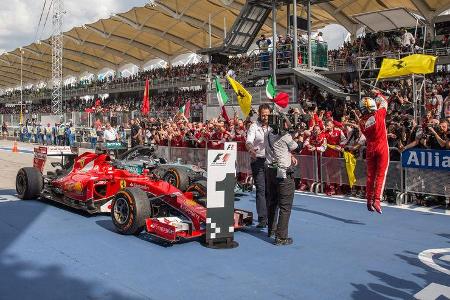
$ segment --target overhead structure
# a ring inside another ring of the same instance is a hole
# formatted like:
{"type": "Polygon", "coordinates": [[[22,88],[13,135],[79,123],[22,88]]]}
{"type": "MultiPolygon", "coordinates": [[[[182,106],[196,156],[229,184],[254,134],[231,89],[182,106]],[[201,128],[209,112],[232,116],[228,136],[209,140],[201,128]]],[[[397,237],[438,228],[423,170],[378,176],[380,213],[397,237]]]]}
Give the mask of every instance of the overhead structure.
{"type": "Polygon", "coordinates": [[[63,74],[63,31],[62,33],[63,17],[64,12],[63,9],[63,0],[53,0],[53,8],[52,25],[53,33],[51,38],[52,52],[52,113],[56,115],[62,115],[62,96],[63,74]]]}
{"type": "Polygon", "coordinates": [[[386,31],[394,30],[402,28],[411,28],[416,26],[419,24],[420,26],[425,25],[425,20],[415,15],[411,12],[404,8],[398,8],[392,9],[365,13],[354,16],[355,19],[361,24],[365,26],[368,30],[373,32],[386,31]]]}
{"type": "MultiPolygon", "coordinates": [[[[214,48],[224,43],[225,32],[230,33],[231,27],[244,7],[247,0],[153,0],[151,5],[133,8],[127,12],[115,14],[108,18],[99,20],[93,23],[73,28],[63,34],[63,76],[73,75],[77,76],[86,71],[94,73],[106,67],[116,71],[123,65],[131,63],[141,67],[148,61],[157,58],[170,62],[179,55],[209,47],[209,32],[211,32],[211,43],[214,48]]],[[[354,17],[362,13],[379,11],[402,7],[413,13],[423,16],[424,20],[427,22],[450,7],[450,0],[333,0],[312,5],[312,30],[317,29],[329,24],[340,24],[353,34],[362,25],[354,17]]],[[[23,67],[34,71],[33,80],[24,77],[25,84],[49,80],[52,73],[52,39],[47,39],[24,47],[23,67]]],[[[20,75],[9,75],[2,73],[3,67],[20,68],[20,50],[16,49],[0,56],[0,83],[2,87],[17,87],[20,83],[20,75]]],[[[286,32],[288,22],[286,5],[277,10],[277,30],[281,33],[286,32]]],[[[268,36],[272,35],[272,17],[270,15],[260,28],[260,33],[264,33],[268,36]]],[[[302,1],[298,0],[297,8],[299,17],[306,18],[306,10],[302,1]]]]}

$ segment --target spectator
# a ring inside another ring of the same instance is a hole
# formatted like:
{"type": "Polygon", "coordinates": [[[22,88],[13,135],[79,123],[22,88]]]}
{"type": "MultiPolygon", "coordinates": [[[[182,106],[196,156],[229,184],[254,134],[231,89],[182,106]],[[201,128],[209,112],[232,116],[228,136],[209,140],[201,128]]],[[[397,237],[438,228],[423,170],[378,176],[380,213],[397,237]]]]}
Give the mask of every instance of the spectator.
{"type": "Polygon", "coordinates": [[[403,29],[402,32],[403,33],[401,41],[402,49],[403,51],[408,52],[413,52],[414,46],[416,41],[413,35],[405,29],[403,29]]]}
{"type": "Polygon", "coordinates": [[[90,149],[95,149],[96,147],[98,135],[97,133],[97,129],[95,125],[95,123],[91,128],[89,132],[90,140],[90,149]]]}
{"type": "Polygon", "coordinates": [[[261,66],[263,70],[268,70],[270,66],[269,61],[269,46],[271,45],[271,41],[270,40],[266,38],[264,34],[262,34],[260,38],[256,42],[257,45],[260,51],[260,58],[261,66]]]}
{"type": "Polygon", "coordinates": [[[106,125],[105,129],[103,133],[105,143],[106,142],[115,142],[119,140],[119,137],[117,131],[112,127],[110,122],[107,122],[106,125]]]}

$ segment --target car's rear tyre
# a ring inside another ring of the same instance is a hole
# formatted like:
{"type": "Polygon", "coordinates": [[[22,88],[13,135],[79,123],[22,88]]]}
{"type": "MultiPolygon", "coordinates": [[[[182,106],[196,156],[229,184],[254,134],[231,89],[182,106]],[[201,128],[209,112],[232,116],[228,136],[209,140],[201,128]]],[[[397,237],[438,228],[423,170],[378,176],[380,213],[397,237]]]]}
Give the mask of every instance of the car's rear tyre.
{"type": "Polygon", "coordinates": [[[31,167],[24,167],[19,170],[16,177],[16,191],[19,198],[24,200],[33,199],[39,197],[43,187],[43,178],[41,172],[37,168],[31,167]]]}
{"type": "Polygon", "coordinates": [[[151,217],[151,205],[146,193],[138,188],[126,188],[126,189],[118,192],[112,201],[111,208],[111,214],[113,223],[119,233],[127,235],[135,235],[140,233],[144,229],[145,223],[145,219],[151,217]]]}
{"type": "Polygon", "coordinates": [[[174,168],[169,168],[163,176],[163,180],[167,182],[184,192],[188,188],[189,184],[189,178],[187,173],[183,170],[174,168]]]}

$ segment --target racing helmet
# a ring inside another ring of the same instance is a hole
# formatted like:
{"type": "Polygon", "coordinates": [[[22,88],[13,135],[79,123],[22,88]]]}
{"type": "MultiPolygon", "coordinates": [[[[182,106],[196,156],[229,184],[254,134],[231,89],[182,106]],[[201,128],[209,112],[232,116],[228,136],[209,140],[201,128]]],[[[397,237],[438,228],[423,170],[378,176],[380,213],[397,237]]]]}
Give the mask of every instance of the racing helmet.
{"type": "Polygon", "coordinates": [[[359,108],[360,106],[360,110],[364,113],[365,112],[372,112],[377,110],[377,105],[375,100],[369,97],[363,97],[360,101],[359,108]]]}

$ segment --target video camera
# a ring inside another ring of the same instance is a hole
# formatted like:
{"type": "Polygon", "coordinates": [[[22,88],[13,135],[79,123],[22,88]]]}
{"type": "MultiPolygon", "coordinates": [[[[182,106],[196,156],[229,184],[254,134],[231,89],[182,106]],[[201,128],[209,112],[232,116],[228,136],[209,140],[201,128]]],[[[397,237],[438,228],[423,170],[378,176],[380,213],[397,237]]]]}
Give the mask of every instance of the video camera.
{"type": "Polygon", "coordinates": [[[288,133],[293,133],[299,129],[301,129],[303,124],[301,116],[296,114],[292,114],[288,115],[284,113],[280,113],[276,114],[269,114],[268,124],[272,129],[274,134],[281,135],[288,133]]]}

